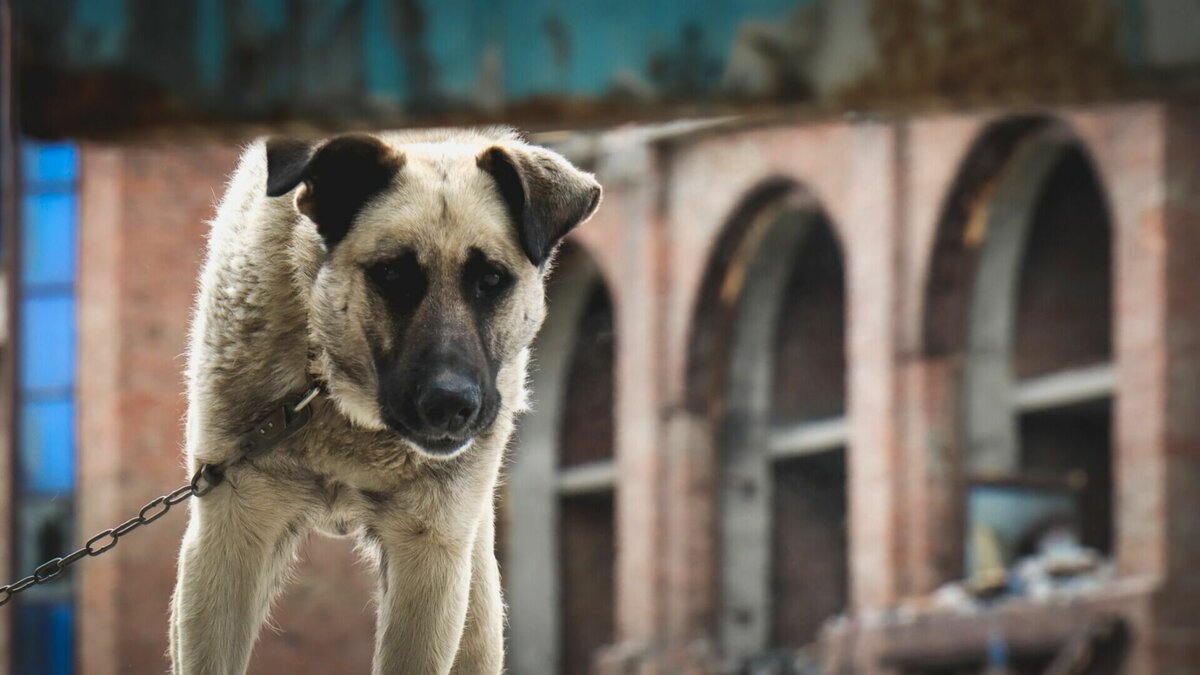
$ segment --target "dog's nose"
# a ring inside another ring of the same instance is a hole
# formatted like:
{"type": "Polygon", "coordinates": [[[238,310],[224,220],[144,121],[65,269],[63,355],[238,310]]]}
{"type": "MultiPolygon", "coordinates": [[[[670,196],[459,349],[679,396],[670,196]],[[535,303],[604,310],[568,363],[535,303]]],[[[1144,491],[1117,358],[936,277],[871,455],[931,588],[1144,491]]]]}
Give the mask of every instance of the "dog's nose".
{"type": "Polygon", "coordinates": [[[469,378],[451,373],[442,373],[435,376],[419,387],[415,402],[418,413],[427,433],[434,434],[454,434],[460,432],[474,420],[481,406],[482,398],[479,386],[469,378]]]}

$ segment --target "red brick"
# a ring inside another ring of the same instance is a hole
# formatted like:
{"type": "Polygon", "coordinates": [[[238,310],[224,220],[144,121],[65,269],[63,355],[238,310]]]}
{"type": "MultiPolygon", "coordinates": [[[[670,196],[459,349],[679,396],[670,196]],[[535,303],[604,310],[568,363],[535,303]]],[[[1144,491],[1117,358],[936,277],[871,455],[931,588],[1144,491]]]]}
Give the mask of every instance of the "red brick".
{"type": "MultiPolygon", "coordinates": [[[[597,262],[615,306],[616,344],[614,434],[617,461],[615,645],[598,656],[604,672],[700,672],[718,662],[719,465],[706,379],[717,365],[696,357],[705,340],[729,328],[710,321],[721,314],[718,290],[703,283],[724,246],[735,239],[733,218],[760,186],[787,181],[825,210],[843,248],[846,279],[851,597],[859,619],[960,576],[963,526],[962,352],[930,350],[928,283],[946,201],[966,154],[986,127],[1010,113],[984,111],[869,122],[833,121],[694,133],[643,146],[632,131],[608,136],[596,165],[608,192],[599,214],[573,237],[597,262]]],[[[1194,109],[1153,104],[1042,110],[1076,135],[1094,166],[1109,209],[1113,239],[1113,350],[1118,383],[1113,415],[1115,546],[1120,582],[1094,602],[1122,613],[1135,628],[1129,672],[1182,672],[1197,665],[1199,584],[1193,581],[1200,552],[1200,298],[1194,267],[1200,252],[1200,120],[1194,109]]],[[[104,528],[180,479],[183,348],[204,226],[235,155],[230,148],[88,146],[84,153],[83,246],[81,257],[81,530],[104,528]]],[[[80,660],[86,673],[156,670],[164,665],[165,617],[182,519],[173,516],[83,574],[80,660]]],[[[315,545],[275,617],[283,633],[264,632],[254,659],[254,672],[365,671],[371,651],[370,582],[338,542],[315,545]]],[[[886,644],[867,629],[852,656],[863,672],[881,672],[872,660],[886,644]]]]}

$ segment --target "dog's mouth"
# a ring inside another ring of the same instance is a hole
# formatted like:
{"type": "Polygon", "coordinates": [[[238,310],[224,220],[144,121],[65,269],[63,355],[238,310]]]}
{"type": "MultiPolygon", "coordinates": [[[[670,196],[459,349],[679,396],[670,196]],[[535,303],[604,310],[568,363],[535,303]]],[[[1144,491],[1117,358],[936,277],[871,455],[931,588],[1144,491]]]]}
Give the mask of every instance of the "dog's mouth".
{"type": "Polygon", "coordinates": [[[464,439],[458,439],[447,436],[439,438],[424,437],[410,432],[401,432],[406,441],[416,449],[424,454],[442,457],[448,457],[456,455],[469,448],[474,442],[474,436],[470,436],[464,439]]]}
{"type": "Polygon", "coordinates": [[[383,418],[384,424],[416,450],[424,455],[440,458],[449,458],[457,455],[470,448],[478,437],[492,425],[496,416],[495,411],[489,415],[485,423],[479,424],[474,428],[459,435],[443,435],[435,436],[423,433],[415,429],[397,416],[387,414],[386,410],[383,418]]]}

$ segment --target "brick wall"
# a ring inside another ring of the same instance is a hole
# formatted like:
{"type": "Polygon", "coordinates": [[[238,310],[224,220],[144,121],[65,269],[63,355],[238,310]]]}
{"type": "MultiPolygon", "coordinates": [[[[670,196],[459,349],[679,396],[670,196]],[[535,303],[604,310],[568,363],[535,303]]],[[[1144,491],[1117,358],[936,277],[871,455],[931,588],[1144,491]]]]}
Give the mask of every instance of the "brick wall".
{"type": "MultiPolygon", "coordinates": [[[[214,215],[214,202],[236,160],[236,150],[228,147],[88,145],[83,152],[80,266],[79,531],[94,532],[125,520],[150,499],[186,481],[182,455],[186,334],[209,219],[214,215]]],[[[174,584],[174,563],[187,517],[175,512],[82,567],[79,621],[80,671],[86,675],[162,672],[166,666],[168,604],[174,584]]],[[[373,642],[373,612],[369,602],[371,582],[353,559],[348,542],[314,538],[303,549],[295,577],[273,614],[278,630],[263,630],[250,669],[255,673],[368,672],[373,642]]]]}
{"type": "MultiPolygon", "coordinates": [[[[846,278],[846,412],[851,426],[845,461],[849,600],[859,633],[852,659],[870,673],[889,637],[864,618],[907,597],[923,594],[962,572],[963,415],[962,284],[975,260],[955,250],[955,201],[975,189],[959,173],[979,138],[1021,137],[1028,127],[1000,111],[857,122],[836,121],[688,133],[650,142],[628,129],[604,137],[594,161],[607,193],[598,216],[575,235],[607,280],[615,310],[614,438],[618,480],[615,514],[615,644],[598,658],[602,669],[637,660],[650,672],[697,672],[719,661],[718,445],[713,435],[721,412],[713,394],[730,299],[721,296],[722,261],[738,240],[739,214],[752,213],[765,194],[820,204],[841,247],[846,278]]],[[[1072,137],[1094,168],[1112,227],[1112,350],[1117,383],[1111,430],[1094,429],[1098,444],[1111,437],[1114,524],[1110,535],[1122,583],[1095,605],[1117,609],[1137,628],[1130,672],[1181,672],[1200,663],[1199,581],[1194,572],[1200,541],[1200,303],[1194,269],[1200,253],[1200,117],[1195,110],[1158,104],[1043,111],[1072,137]]],[[[182,351],[205,220],[235,156],[229,148],[88,146],[84,151],[81,282],[80,527],[84,532],[107,526],[181,478],[182,351]]],[[[81,661],[85,673],[150,672],[163,667],[166,610],[183,518],[173,516],[87,568],[82,585],[81,661]]],[[[352,564],[344,542],[313,541],[275,617],[281,632],[264,631],[251,668],[256,672],[365,672],[371,649],[369,582],[352,564]]],[[[1057,311],[1052,304],[1031,307],[1019,344],[1044,356],[1057,311]]],[[[1104,336],[1081,333],[1091,349],[1104,349],[1104,336]]],[[[995,165],[1004,165],[1004,148],[987,148],[995,165]]],[[[802,626],[805,617],[787,614],[791,626],[802,626]]],[[[1033,357],[1022,362],[1034,373],[1041,367],[1033,357]]]]}

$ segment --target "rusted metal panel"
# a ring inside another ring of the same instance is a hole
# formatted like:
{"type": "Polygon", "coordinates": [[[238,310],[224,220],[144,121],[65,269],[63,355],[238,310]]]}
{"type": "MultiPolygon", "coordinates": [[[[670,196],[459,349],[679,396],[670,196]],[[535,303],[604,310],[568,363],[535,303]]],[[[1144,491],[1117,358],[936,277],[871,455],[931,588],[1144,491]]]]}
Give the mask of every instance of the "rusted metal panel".
{"type": "Polygon", "coordinates": [[[1045,4],[1013,0],[633,0],[227,0],[14,0],[18,13],[23,127],[31,134],[100,136],[294,122],[323,128],[500,121],[545,128],[723,112],[799,103],[835,109],[1021,101],[1097,100],[1128,95],[1187,92],[1200,78],[1200,50],[1180,26],[1195,12],[1191,0],[1064,0],[1045,4]]]}

